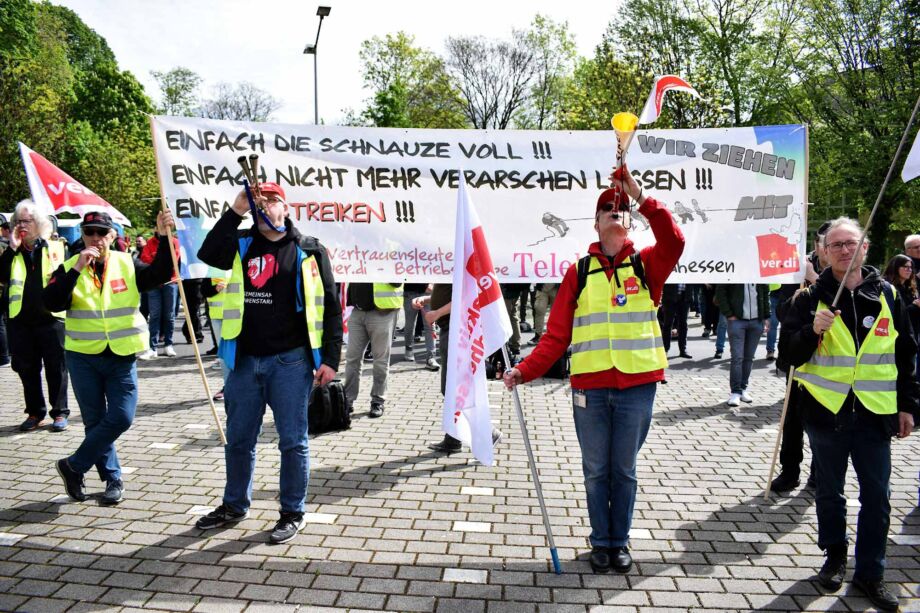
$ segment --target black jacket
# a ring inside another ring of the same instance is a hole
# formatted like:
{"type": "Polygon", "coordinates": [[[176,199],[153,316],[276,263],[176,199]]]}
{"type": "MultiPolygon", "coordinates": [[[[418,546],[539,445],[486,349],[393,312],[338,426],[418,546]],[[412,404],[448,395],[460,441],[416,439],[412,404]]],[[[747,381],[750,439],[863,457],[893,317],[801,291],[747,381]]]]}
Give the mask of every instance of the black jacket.
{"type": "MultiPolygon", "coordinates": [[[[797,368],[808,362],[818,347],[819,337],[813,330],[814,315],[819,301],[831,305],[839,285],[828,267],[821,274],[815,284],[795,297],[782,322],[779,343],[779,350],[784,359],[797,368]]],[[[920,415],[920,394],[914,374],[917,347],[906,309],[898,298],[894,289],[889,286],[893,298],[892,303],[893,326],[898,332],[895,349],[897,371],[897,408],[899,412],[911,412],[917,420],[920,415]]],[[[863,282],[852,292],[845,288],[838,303],[839,315],[859,347],[870,330],[863,323],[866,317],[878,318],[881,308],[883,282],[875,268],[863,266],[863,282]]],[[[853,423],[858,413],[862,423],[874,423],[892,437],[898,432],[898,414],[880,416],[870,412],[861,404],[851,390],[839,413],[835,415],[822,405],[804,388],[800,387],[800,402],[807,422],[817,427],[836,429],[853,423]]]]}
{"type": "MultiPolygon", "coordinates": [[[[323,345],[322,350],[323,362],[334,370],[338,370],[340,361],[343,335],[342,310],[330,262],[325,247],[314,237],[301,235],[289,219],[285,219],[285,225],[288,231],[307,256],[315,256],[324,288],[323,345]]],[[[229,208],[215,224],[206,236],[198,253],[200,259],[211,266],[224,270],[231,269],[237,252],[240,238],[250,237],[257,229],[253,227],[245,230],[237,229],[243,218],[229,208]]]]}
{"type": "MultiPolygon", "coordinates": [[[[722,314],[726,317],[734,316],[739,319],[743,319],[743,312],[744,284],[721,284],[716,286],[715,299],[722,314]]],[[[767,284],[756,284],[756,298],[758,314],[753,318],[762,321],[770,317],[769,289],[767,284]]]]}

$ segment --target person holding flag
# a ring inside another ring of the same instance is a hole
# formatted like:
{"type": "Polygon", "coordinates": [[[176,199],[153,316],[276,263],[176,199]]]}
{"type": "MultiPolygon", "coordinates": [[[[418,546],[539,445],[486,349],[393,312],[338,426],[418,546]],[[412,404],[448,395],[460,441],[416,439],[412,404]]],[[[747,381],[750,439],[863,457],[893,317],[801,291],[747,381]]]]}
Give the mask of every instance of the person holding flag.
{"type": "MultiPolygon", "coordinates": [[[[111,248],[117,233],[109,213],[96,211],[85,214],[81,227],[84,249],[57,268],[42,293],[43,306],[50,312],[65,312],[65,360],[84,423],[85,436],[78,449],[68,457],[57,461],[56,466],[69,496],[76,501],[85,501],[84,476],[94,465],[107,487],[99,502],[108,506],[122,502],[124,489],[121,470],[114,443],[132,425],[138,401],[136,355],[147,348],[148,327],[139,311],[140,294],[166,281],[174,270],[167,244],[163,242],[153,263],[147,265],[111,248]]],[[[172,213],[165,210],[157,216],[157,234],[164,237],[173,223],[172,213]]]]}
{"type": "Polygon", "coordinates": [[[591,532],[590,563],[595,573],[628,572],[633,564],[627,543],[637,491],[636,460],[650,427],[657,382],[664,381],[664,369],[667,365],[661,332],[656,314],[665,281],[681,256],[685,239],[665,205],[644,194],[624,164],[611,174],[612,187],[598,196],[594,225],[600,239],[588,247],[588,254],[566,272],[550,312],[547,328],[533,352],[522,362],[505,373],[504,382],[509,389],[542,375],[572,346],[571,373],[575,426],[581,450],[591,532]],[[630,203],[626,195],[637,201],[640,213],[649,221],[656,243],[637,252],[623,222],[630,203]]]}
{"type": "Polygon", "coordinates": [[[67,429],[69,413],[67,393],[68,385],[64,356],[64,313],[47,311],[42,305],[41,292],[47,285],[55,269],[65,261],[65,249],[62,242],[50,239],[53,226],[48,216],[30,200],[23,200],[15,208],[12,219],[14,229],[9,238],[9,248],[0,255],[0,284],[9,285],[9,342],[13,368],[21,379],[26,406],[27,419],[19,426],[20,431],[30,431],[39,428],[48,411],[42,389],[41,378],[43,366],[51,405],[52,431],[59,432],[67,429]]]}

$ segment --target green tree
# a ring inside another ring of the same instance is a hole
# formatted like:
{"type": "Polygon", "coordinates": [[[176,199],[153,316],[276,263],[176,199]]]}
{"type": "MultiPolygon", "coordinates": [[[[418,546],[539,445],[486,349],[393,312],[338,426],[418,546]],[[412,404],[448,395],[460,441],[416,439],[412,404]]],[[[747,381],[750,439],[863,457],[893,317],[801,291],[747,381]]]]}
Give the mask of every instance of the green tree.
{"type": "Polygon", "coordinates": [[[193,71],[187,68],[179,66],[165,72],[151,71],[151,74],[157,82],[160,89],[160,101],[157,111],[161,114],[175,116],[192,116],[198,105],[198,97],[197,90],[202,81],[201,77],[193,71]]]}
{"type": "Polygon", "coordinates": [[[574,37],[569,31],[567,22],[557,23],[551,19],[538,14],[534,18],[530,30],[525,35],[535,53],[536,69],[529,101],[518,120],[519,127],[527,129],[552,129],[556,127],[560,108],[561,108],[567,79],[571,78],[576,56],[574,37]]]}
{"type": "MultiPolygon", "coordinates": [[[[840,211],[865,218],[875,201],[920,90],[920,40],[916,27],[920,20],[920,3],[915,0],[874,0],[870,2],[854,3],[843,0],[808,0],[799,37],[811,43],[793,62],[799,83],[790,101],[801,120],[813,122],[811,199],[820,205],[841,202],[840,211]]],[[[870,231],[870,261],[883,264],[887,256],[901,248],[900,238],[920,228],[920,189],[916,181],[906,185],[895,176],[888,187],[870,231]]]]}
{"type": "Polygon", "coordinates": [[[413,37],[402,32],[372,38],[362,43],[360,55],[362,61],[364,85],[372,92],[372,97],[357,122],[383,127],[446,128],[461,128],[466,126],[463,110],[463,103],[458,89],[453,85],[442,60],[432,52],[415,46],[413,37]]]}
{"type": "Polygon", "coordinates": [[[0,55],[9,57],[26,53],[31,50],[34,43],[35,27],[35,12],[33,3],[29,0],[4,0],[0,5],[0,55]]]}

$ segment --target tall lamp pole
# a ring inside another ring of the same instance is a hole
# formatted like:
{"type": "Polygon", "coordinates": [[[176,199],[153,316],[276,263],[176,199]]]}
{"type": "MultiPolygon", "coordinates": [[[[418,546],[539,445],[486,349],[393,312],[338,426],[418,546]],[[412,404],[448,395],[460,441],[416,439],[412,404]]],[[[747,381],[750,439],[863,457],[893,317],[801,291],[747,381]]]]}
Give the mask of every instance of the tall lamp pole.
{"type": "Polygon", "coordinates": [[[304,50],[304,54],[313,55],[314,59],[314,123],[318,125],[319,121],[318,106],[318,66],[317,59],[318,43],[322,24],[324,17],[328,16],[331,11],[331,7],[327,6],[318,6],[316,15],[320,18],[314,44],[307,44],[304,50]]]}

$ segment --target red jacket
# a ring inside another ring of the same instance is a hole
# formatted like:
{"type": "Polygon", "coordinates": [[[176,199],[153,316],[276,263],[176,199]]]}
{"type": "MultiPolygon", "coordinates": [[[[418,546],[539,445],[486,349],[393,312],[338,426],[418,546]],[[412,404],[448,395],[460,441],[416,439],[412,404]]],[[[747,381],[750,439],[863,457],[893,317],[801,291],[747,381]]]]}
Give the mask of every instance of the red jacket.
{"type": "MultiPolygon", "coordinates": [[[[152,263],[156,255],[159,241],[158,237],[155,233],[148,240],[139,257],[141,261],[148,264],[152,263]]],[[[173,237],[173,243],[176,255],[180,254],[180,246],[177,238],[173,237]]],[[[171,283],[179,281],[178,271],[174,271],[172,277],[169,282],[171,283]]]]}
{"type": "MultiPolygon", "coordinates": [[[[541,376],[564,354],[571,342],[573,320],[577,304],[577,266],[572,265],[566,272],[552,307],[544,334],[531,354],[517,366],[525,382],[541,376]]],[[[641,250],[639,254],[644,268],[646,284],[655,305],[659,304],[664,283],[681,256],[684,246],[683,234],[667,209],[652,197],[647,197],[638,211],[648,219],[656,241],[654,245],[641,250]]],[[[627,388],[664,379],[664,371],[660,370],[631,374],[620,372],[615,367],[605,371],[572,375],[571,387],[579,389],[613,388],[620,389],[627,388]]],[[[602,253],[599,241],[590,245],[588,253],[598,258],[607,270],[608,282],[613,273],[612,268],[622,262],[636,251],[632,242],[628,237],[611,266],[608,258],[602,253]]]]}

